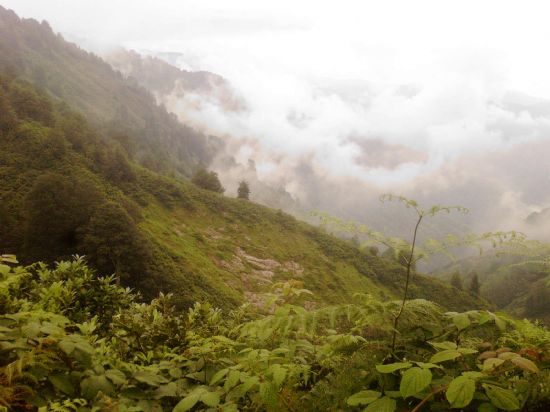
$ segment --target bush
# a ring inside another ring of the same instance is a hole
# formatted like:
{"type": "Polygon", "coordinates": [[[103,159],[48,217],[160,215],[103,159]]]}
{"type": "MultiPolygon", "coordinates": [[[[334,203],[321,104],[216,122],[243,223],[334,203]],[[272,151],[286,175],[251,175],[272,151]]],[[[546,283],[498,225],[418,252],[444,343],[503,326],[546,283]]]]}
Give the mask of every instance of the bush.
{"type": "Polygon", "coordinates": [[[211,171],[201,168],[193,175],[191,182],[200,188],[204,189],[219,193],[223,193],[225,190],[222,186],[220,181],[216,172],[211,171]]]}

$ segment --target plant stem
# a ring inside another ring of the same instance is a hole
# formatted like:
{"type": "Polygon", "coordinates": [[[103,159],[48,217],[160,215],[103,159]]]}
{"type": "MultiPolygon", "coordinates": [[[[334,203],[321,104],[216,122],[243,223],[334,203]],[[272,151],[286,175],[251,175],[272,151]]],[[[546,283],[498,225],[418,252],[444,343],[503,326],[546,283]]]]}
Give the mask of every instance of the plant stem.
{"type": "Polygon", "coordinates": [[[417,405],[415,407],[411,412],[417,412],[421,410],[419,409],[435,395],[440,392],[444,391],[448,386],[449,385],[444,385],[440,387],[436,389],[435,389],[431,392],[417,405]]]}
{"type": "Polygon", "coordinates": [[[419,213],[419,217],[416,224],[414,231],[410,254],[407,260],[406,273],[406,279],[405,288],[401,305],[399,310],[394,319],[392,342],[391,348],[393,353],[395,350],[398,323],[404,309],[408,295],[408,289],[410,281],[411,270],[413,262],[415,245],[416,244],[417,232],[424,215],[423,213],[419,213]]]}

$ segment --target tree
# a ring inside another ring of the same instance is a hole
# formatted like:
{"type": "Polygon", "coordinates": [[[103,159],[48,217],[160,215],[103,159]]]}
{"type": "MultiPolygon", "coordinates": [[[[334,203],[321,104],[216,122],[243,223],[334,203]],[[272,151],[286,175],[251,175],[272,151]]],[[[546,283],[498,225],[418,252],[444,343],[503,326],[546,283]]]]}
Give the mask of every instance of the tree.
{"type": "Polygon", "coordinates": [[[25,118],[34,120],[49,126],[53,125],[52,104],[47,97],[39,93],[26,84],[12,84],[10,88],[11,105],[16,112],[19,118],[25,118]]]}
{"type": "Polygon", "coordinates": [[[89,257],[95,267],[104,273],[115,273],[118,285],[122,278],[129,278],[130,273],[134,276],[145,271],[145,267],[151,256],[146,239],[142,236],[133,220],[123,207],[116,203],[108,201],[96,208],[88,223],[82,230],[82,248],[89,257]]]}
{"type": "Polygon", "coordinates": [[[480,284],[478,275],[474,272],[472,275],[469,288],[470,292],[474,294],[475,295],[479,295],[480,291],[480,284]]]}
{"type": "Polygon", "coordinates": [[[247,181],[244,180],[239,183],[238,192],[238,198],[249,200],[250,190],[249,185],[247,181]]]}
{"type": "Polygon", "coordinates": [[[450,280],[451,285],[457,289],[462,290],[463,290],[463,284],[461,276],[459,272],[455,272],[452,276],[451,281],[450,280]]]}
{"type": "Polygon", "coordinates": [[[221,184],[221,183],[216,172],[210,171],[203,168],[199,168],[196,172],[192,178],[192,183],[201,188],[215,192],[219,193],[223,193],[225,190],[221,184]]]}
{"type": "Polygon", "coordinates": [[[82,176],[77,177],[60,175],[55,173],[47,173],[38,177],[28,195],[25,204],[26,223],[24,239],[26,252],[34,259],[51,261],[77,253],[78,237],[78,229],[87,223],[95,207],[102,200],[102,195],[93,183],[82,176]]]}

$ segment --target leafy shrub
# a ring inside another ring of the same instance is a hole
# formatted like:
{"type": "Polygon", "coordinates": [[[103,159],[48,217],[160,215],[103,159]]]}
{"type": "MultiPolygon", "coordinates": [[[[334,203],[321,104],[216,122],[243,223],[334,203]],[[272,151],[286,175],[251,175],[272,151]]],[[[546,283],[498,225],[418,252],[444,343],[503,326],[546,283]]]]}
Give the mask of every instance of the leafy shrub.
{"type": "Polygon", "coordinates": [[[115,285],[113,278],[96,277],[79,257],[71,262],[61,262],[52,270],[41,264],[17,268],[13,256],[2,256],[0,264],[0,405],[16,410],[39,408],[62,411],[84,409],[129,411],[246,410],[275,411],[357,409],[394,411],[447,410],[454,408],[465,410],[514,410],[549,407],[550,401],[548,386],[549,331],[527,321],[518,322],[487,311],[443,312],[439,306],[424,300],[410,300],[403,310],[395,353],[391,353],[392,319],[401,302],[379,300],[367,295],[358,295],[354,303],[311,310],[304,309],[299,303],[309,292],[298,282],[279,283],[263,298],[261,307],[245,306],[226,314],[206,303],[196,304],[186,312],[179,312],[171,305],[171,295],[161,295],[149,304],[139,303],[130,291],[115,285]]]}

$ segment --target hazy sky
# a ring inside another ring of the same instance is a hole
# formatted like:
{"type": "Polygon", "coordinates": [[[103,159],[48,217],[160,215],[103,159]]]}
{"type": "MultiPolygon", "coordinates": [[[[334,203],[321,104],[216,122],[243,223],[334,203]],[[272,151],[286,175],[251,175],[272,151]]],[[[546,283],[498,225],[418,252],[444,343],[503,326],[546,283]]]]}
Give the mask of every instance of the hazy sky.
{"type": "Polygon", "coordinates": [[[180,67],[213,71],[229,79],[250,109],[246,114],[237,115],[224,113],[214,106],[194,115],[194,120],[220,134],[257,139],[259,146],[241,146],[242,161],[253,152],[264,159],[260,164],[260,173],[272,173],[279,165],[269,160],[276,153],[284,153],[288,160],[310,158],[312,163],[334,175],[351,176],[378,183],[400,182],[430,173],[459,156],[492,151],[539,138],[550,124],[549,113],[535,115],[528,107],[538,102],[516,93],[521,105],[510,110],[510,90],[550,100],[550,55],[547,51],[550,34],[548,19],[550,4],[545,1],[334,1],[221,1],[59,0],[0,0],[0,4],[13,9],[22,16],[48,20],[54,29],[95,47],[119,45],[138,50],[181,52],[180,67]]]}

